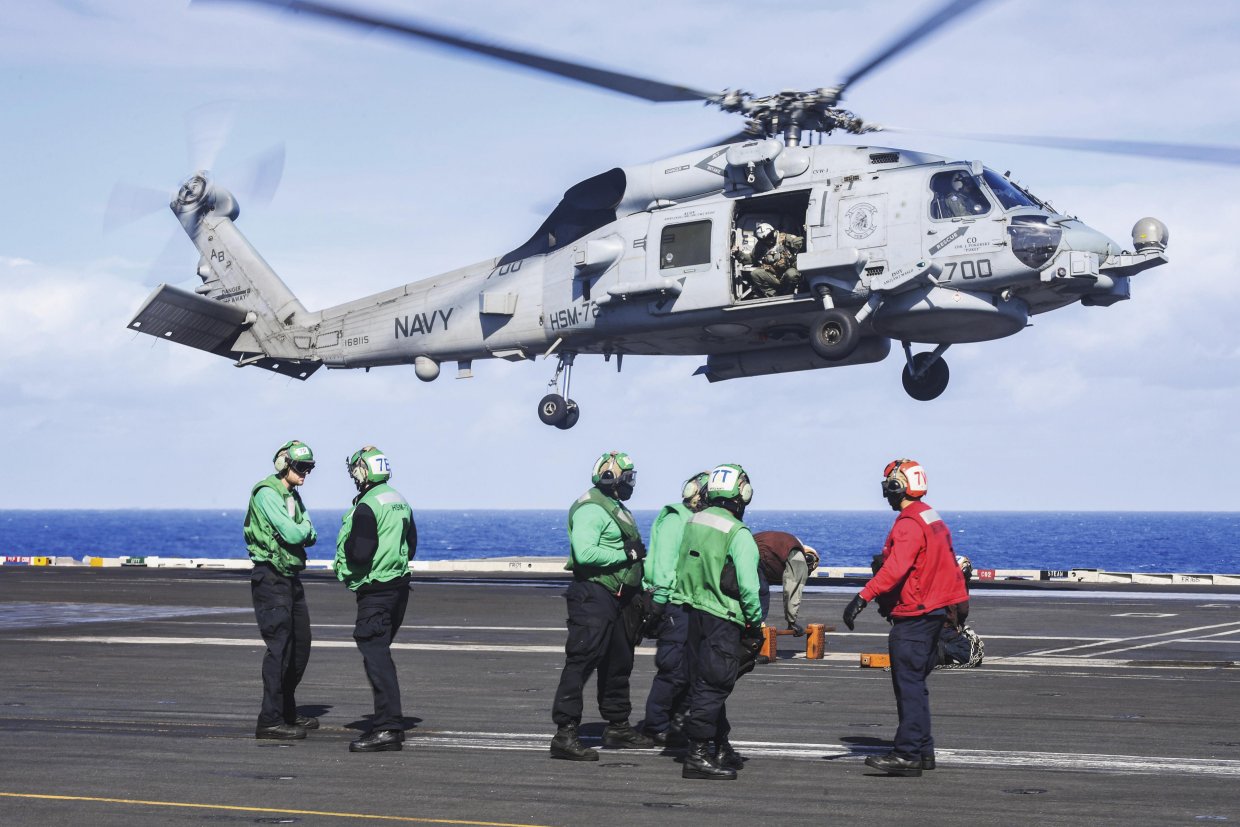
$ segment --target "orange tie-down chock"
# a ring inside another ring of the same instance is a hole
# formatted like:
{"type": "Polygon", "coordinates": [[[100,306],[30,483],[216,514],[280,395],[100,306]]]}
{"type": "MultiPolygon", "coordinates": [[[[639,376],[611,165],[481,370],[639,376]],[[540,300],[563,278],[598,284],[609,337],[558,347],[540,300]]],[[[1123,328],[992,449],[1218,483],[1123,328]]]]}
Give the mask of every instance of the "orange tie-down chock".
{"type": "MultiPolygon", "coordinates": [[[[829,631],[835,631],[835,627],[819,623],[811,623],[806,626],[806,659],[823,659],[825,650],[825,633],[829,631]]],[[[764,626],[764,642],[759,654],[760,658],[765,658],[766,663],[776,663],[778,655],[777,641],[779,636],[795,634],[791,629],[777,629],[771,626],[764,626]]]]}

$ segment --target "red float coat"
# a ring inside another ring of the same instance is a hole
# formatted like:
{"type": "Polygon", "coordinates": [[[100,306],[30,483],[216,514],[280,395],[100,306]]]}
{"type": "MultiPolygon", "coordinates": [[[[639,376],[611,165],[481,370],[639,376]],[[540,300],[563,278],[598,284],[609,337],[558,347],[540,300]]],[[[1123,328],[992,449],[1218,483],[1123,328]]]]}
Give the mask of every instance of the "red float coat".
{"type": "Polygon", "coordinates": [[[890,605],[890,615],[898,617],[920,616],[941,608],[967,600],[968,594],[960,567],[956,562],[949,529],[934,509],[918,500],[904,508],[897,518],[884,544],[882,567],[860,592],[860,596],[867,601],[880,597],[880,607],[885,611],[890,605]]]}

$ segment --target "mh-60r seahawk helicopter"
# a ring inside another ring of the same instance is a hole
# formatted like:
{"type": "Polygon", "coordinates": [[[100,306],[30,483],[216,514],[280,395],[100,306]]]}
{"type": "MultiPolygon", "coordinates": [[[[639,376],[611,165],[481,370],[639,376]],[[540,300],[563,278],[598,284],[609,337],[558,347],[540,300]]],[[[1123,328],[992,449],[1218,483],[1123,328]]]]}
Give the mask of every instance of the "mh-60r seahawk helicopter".
{"type": "MultiPolygon", "coordinates": [[[[417,23],[397,21],[308,0],[249,0],[293,11],[404,34],[654,101],[704,101],[748,118],[746,131],[725,142],[644,165],[617,167],[574,185],[528,241],[505,255],[323,310],[308,311],[236,228],[240,205],[202,170],[182,184],[170,206],[201,255],[195,292],[160,285],[128,324],[133,329],[303,380],[319,369],[412,364],[419,380],[434,381],[444,362],[456,362],[458,377],[470,376],[474,359],[557,357],[557,369],[537,412],[543,422],[567,430],[580,413],[569,393],[572,365],[579,354],[706,355],[699,372],[710,381],[881,361],[898,340],[904,352],[903,387],[916,400],[940,396],[950,377],[942,355],[949,345],[1008,337],[1026,326],[1031,316],[1073,304],[1108,306],[1129,297],[1129,277],[1166,262],[1167,229],[1152,217],[1136,222],[1131,252],[982,164],[887,147],[805,144],[806,133],[864,133],[877,129],[837,105],[849,85],[981,0],[956,0],[918,24],[835,87],[757,97],[738,91],[707,93],[471,40],[417,23]],[[800,240],[793,277],[770,296],[757,288],[748,265],[733,253],[773,230],[800,240]],[[914,354],[916,343],[936,346],[914,354]]],[[[1201,159],[1191,147],[1076,141],[1089,149],[1201,159]]]]}

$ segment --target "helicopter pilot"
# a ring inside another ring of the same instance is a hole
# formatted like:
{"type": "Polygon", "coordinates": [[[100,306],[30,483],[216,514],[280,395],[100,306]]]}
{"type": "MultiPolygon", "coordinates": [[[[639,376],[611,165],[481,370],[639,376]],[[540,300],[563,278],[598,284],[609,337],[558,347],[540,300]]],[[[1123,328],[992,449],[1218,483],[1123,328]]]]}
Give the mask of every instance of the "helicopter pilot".
{"type": "Polygon", "coordinates": [[[747,274],[756,291],[764,297],[771,297],[781,293],[794,293],[801,280],[801,275],[795,266],[795,256],[804,249],[804,237],[775,230],[771,224],[762,221],[755,229],[752,242],[739,244],[733,251],[733,256],[742,266],[742,271],[747,274]]]}
{"type": "Polygon", "coordinates": [[[936,197],[937,217],[943,218],[967,217],[981,214],[987,211],[988,205],[970,175],[961,170],[953,173],[950,182],[950,189],[947,193],[937,192],[936,197]]]}

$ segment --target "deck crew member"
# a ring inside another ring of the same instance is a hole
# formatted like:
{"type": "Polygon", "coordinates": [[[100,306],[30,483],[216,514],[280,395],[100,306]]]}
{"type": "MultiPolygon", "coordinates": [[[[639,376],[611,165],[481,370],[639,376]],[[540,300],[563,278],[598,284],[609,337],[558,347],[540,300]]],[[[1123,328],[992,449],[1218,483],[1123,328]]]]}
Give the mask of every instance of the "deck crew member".
{"type": "Polygon", "coordinates": [[[365,672],[373,692],[374,710],[370,732],[349,744],[350,752],[394,751],[402,748],[404,725],[397,672],[390,652],[391,643],[403,623],[410,592],[409,564],[416,552],[417,528],[408,502],[388,484],[392,474],[388,458],[379,449],[368,445],[352,454],[347,461],[348,472],[358,491],[351,510],[344,515],[338,538],[334,567],[338,578],[356,594],[357,612],[353,637],[362,656],[365,672]]]}
{"type": "Polygon", "coordinates": [[[744,762],[730,745],[726,703],[743,665],[762,643],[762,621],[758,577],[758,547],[741,518],[753,492],[748,476],[740,465],[724,464],[712,470],[707,485],[708,507],[691,517],[684,531],[673,599],[685,604],[688,617],[689,707],[684,727],[690,745],[682,769],[683,778],[731,780],[744,762]]]}
{"type": "Polygon", "coordinates": [[[282,444],[273,458],[275,472],[253,486],[243,527],[247,548],[254,565],[251,575],[251,592],[257,623],[266,647],[262,668],[263,695],[256,728],[256,738],[286,740],[305,739],[307,729],[318,729],[317,719],[298,715],[294,694],[308,664],[311,642],[310,622],[303,587],[298,575],[306,566],[306,548],[316,543],[317,535],[296,488],[304,484],[315,463],[310,447],[297,439],[282,444]]]}
{"type": "Polygon", "coordinates": [[[769,608],[769,585],[776,583],[782,583],[784,616],[787,627],[797,637],[804,636],[805,630],[799,619],[799,612],[802,602],[803,590],[809,576],[819,566],[819,556],[815,549],[802,543],[794,534],[778,531],[764,531],[753,534],[759,550],[761,594],[760,595],[764,617],[769,608]]]}
{"type": "Polygon", "coordinates": [[[960,566],[956,562],[949,529],[937,512],[921,500],[928,491],[925,470],[913,460],[897,459],[888,464],[883,472],[882,491],[892,509],[900,512],[883,546],[881,567],[844,609],[843,620],[851,631],[856,618],[871,600],[878,599],[880,613],[890,620],[889,647],[892,681],[899,719],[892,752],[883,756],[869,756],[864,763],[889,775],[916,776],[936,766],[926,679],[937,663],[937,642],[948,613],[946,607],[968,599],[960,566]]]}
{"type": "Polygon", "coordinates": [[[631,726],[630,675],[633,667],[634,651],[642,625],[640,592],[646,549],[637,526],[624,502],[631,497],[635,483],[635,465],[625,452],[606,452],[594,463],[591,488],[574,502],[567,517],[571,553],[565,568],[573,572],[574,582],[566,589],[568,635],[565,646],[566,658],[551,713],[558,730],[550,745],[551,758],[596,762],[599,752],[581,745],[578,731],[583,709],[583,687],[591,673],[597,672],[598,711],[608,723],[602,735],[605,747],[652,747],[654,742],[631,726]]]}
{"type": "Polygon", "coordinates": [[[680,746],[685,741],[682,729],[688,684],[685,644],[687,636],[687,619],[683,606],[671,599],[684,528],[690,518],[706,506],[705,491],[709,476],[704,470],[690,478],[682,486],[682,501],[664,506],[652,525],[649,553],[645,562],[643,584],[651,598],[651,613],[646,622],[645,636],[657,639],[655,665],[657,670],[646,703],[643,729],[658,746],[680,746]]]}

